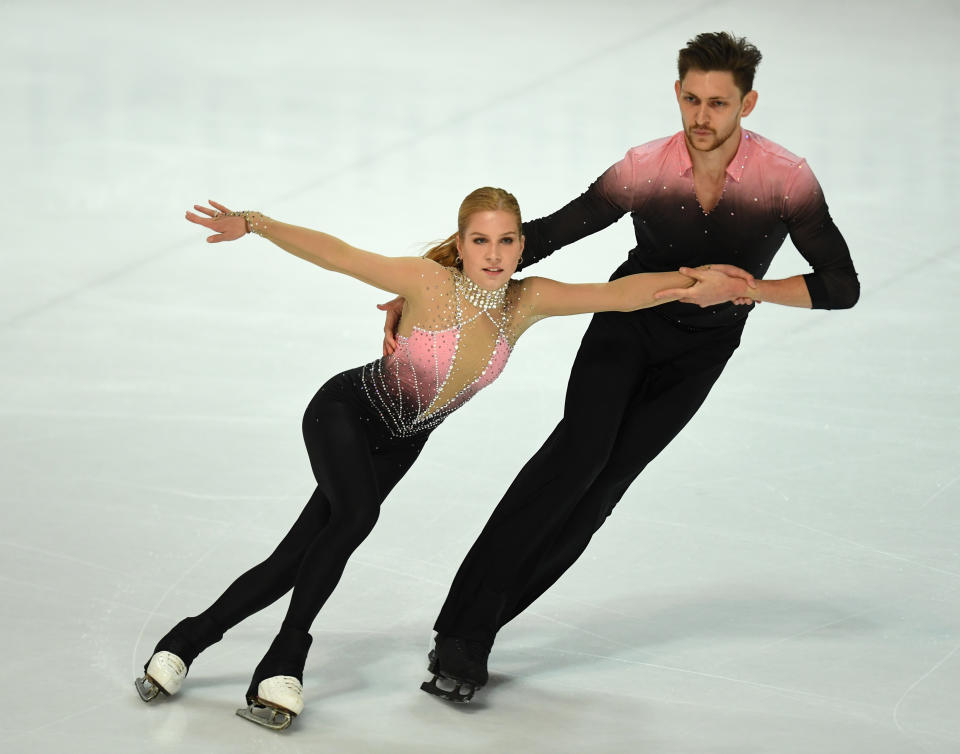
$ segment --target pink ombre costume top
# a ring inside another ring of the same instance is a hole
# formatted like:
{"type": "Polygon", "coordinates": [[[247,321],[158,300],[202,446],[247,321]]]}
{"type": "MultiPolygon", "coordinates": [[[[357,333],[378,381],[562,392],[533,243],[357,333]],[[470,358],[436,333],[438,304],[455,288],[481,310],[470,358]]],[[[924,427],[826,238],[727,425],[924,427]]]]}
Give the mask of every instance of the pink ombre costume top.
{"type": "MultiPolygon", "coordinates": [[[[426,299],[407,334],[398,334],[396,351],[364,367],[362,375],[366,397],[395,437],[411,436],[433,429],[448,415],[497,378],[505,367],[513,346],[520,334],[536,320],[529,307],[521,305],[526,287],[522,281],[509,281],[499,301],[488,307],[475,305],[467,297],[469,283],[457,269],[438,266],[432,281],[425,280],[426,299]]],[[[411,325],[405,312],[399,329],[403,332],[411,325]]]]}
{"type": "MultiPolygon", "coordinates": [[[[814,308],[844,308],[854,305],[860,290],[848,247],[832,219],[819,184],[806,161],[754,132],[742,130],[738,151],[726,169],[723,193],[716,206],[705,212],[697,199],[691,158],[683,132],[630,149],[622,159],[607,169],[584,193],[553,214],[524,224],[526,265],[533,264],[572,242],[605,228],[629,212],[637,243],[616,275],[673,270],[682,265],[693,267],[703,264],[729,263],[762,278],[787,235],[814,270],[804,276],[814,308]]],[[[752,308],[726,303],[704,308],[683,302],[669,302],[657,307],[655,313],[684,328],[704,329],[734,325],[742,322],[752,308]]]]}

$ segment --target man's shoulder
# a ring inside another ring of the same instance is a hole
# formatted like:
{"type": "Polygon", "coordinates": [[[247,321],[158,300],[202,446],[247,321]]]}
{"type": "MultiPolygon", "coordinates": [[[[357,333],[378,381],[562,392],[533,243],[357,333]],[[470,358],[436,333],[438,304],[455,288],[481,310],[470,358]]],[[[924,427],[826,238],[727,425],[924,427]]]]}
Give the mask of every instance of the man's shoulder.
{"type": "Polygon", "coordinates": [[[758,158],[772,167],[778,167],[789,170],[794,169],[807,162],[804,158],[798,156],[781,145],[755,132],[744,130],[744,138],[750,141],[753,151],[758,158]]]}
{"type": "Polygon", "coordinates": [[[822,192],[817,179],[806,160],[780,145],[758,134],[745,131],[744,135],[751,141],[751,149],[748,153],[749,163],[753,163],[753,168],[760,168],[754,175],[769,186],[774,193],[781,194],[785,201],[793,197],[790,205],[796,210],[801,208],[810,200],[822,202],[822,192]]]}
{"type": "Polygon", "coordinates": [[[683,145],[683,134],[681,132],[671,136],[660,138],[628,149],[623,159],[613,166],[619,181],[624,180],[629,184],[640,179],[659,175],[663,172],[677,167],[681,161],[681,152],[685,151],[683,145]]]}
{"type": "Polygon", "coordinates": [[[672,153],[677,147],[678,141],[682,142],[683,133],[679,132],[670,136],[663,137],[631,148],[627,151],[627,157],[639,160],[662,159],[664,155],[672,153]]]}

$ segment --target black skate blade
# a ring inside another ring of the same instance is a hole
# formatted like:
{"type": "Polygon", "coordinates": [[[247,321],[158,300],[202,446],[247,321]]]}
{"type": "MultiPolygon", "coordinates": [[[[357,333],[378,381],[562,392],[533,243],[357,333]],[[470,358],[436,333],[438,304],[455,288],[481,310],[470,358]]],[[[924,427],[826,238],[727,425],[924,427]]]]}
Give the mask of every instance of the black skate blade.
{"type": "Polygon", "coordinates": [[[283,730],[290,726],[295,715],[287,710],[252,702],[248,707],[236,709],[236,715],[244,719],[270,729],[278,731],[283,730]]]}
{"type": "Polygon", "coordinates": [[[160,696],[168,696],[167,692],[148,675],[145,675],[135,680],[135,687],[140,697],[143,701],[148,703],[160,696]]]}
{"type": "Polygon", "coordinates": [[[420,687],[422,691],[454,703],[465,704],[472,700],[477,688],[474,684],[447,678],[435,674],[431,680],[423,682],[420,687]]]}

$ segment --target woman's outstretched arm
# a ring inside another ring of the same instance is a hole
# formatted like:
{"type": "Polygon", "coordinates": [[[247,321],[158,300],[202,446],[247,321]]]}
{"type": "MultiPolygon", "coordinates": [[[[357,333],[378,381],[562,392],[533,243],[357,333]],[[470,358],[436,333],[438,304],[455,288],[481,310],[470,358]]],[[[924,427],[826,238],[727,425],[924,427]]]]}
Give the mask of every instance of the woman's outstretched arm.
{"type": "Polygon", "coordinates": [[[418,257],[390,257],[359,249],[329,234],[281,222],[257,212],[232,212],[224,206],[211,200],[209,204],[213,209],[199,205],[193,205],[199,214],[187,211],[186,219],[216,232],[206,240],[212,243],[234,240],[252,232],[265,238],[286,251],[326,269],[348,275],[383,290],[409,297],[419,292],[423,274],[436,266],[436,262],[418,257]]]}
{"type": "MultiPolygon", "coordinates": [[[[632,311],[682,299],[688,288],[703,284],[703,280],[677,272],[631,274],[606,283],[586,284],[568,284],[545,278],[534,277],[525,279],[533,310],[543,316],[568,315],[603,311],[632,311]]],[[[744,291],[755,283],[751,274],[734,267],[724,266],[709,277],[716,290],[711,292],[718,300],[727,301],[745,296],[744,291]]],[[[707,265],[703,270],[711,270],[707,265]]]]}

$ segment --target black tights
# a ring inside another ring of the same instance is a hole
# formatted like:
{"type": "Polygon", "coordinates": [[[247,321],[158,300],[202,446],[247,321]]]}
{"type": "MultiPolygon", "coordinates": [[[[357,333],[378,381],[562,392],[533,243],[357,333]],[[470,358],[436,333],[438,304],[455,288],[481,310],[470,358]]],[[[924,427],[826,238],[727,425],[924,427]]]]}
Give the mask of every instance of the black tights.
{"type": "MultiPolygon", "coordinates": [[[[196,635],[188,637],[195,647],[194,655],[219,639],[225,631],[293,590],[281,631],[267,655],[284,666],[282,674],[302,677],[302,662],[307,654],[303,638],[340,579],[349,557],[372,530],[378,518],[380,505],[419,455],[427,436],[398,440],[387,437],[381,419],[373,417],[356,392],[358,369],[335,376],[316,393],[303,417],[303,434],[317,487],[294,524],[270,556],[237,578],[209,608],[181,628],[196,635]],[[289,635],[289,654],[297,657],[284,664],[284,637],[289,635]]],[[[256,682],[267,676],[281,673],[258,667],[256,682]]]]}
{"type": "Polygon", "coordinates": [[[583,339],[569,379],[563,419],[514,480],[461,565],[434,627],[439,633],[478,641],[490,647],[498,630],[548,589],[577,560],[637,475],[673,439],[698,410],[738,343],[743,324],[711,331],[684,331],[650,310],[627,314],[609,313],[595,315],[583,339]]]}

